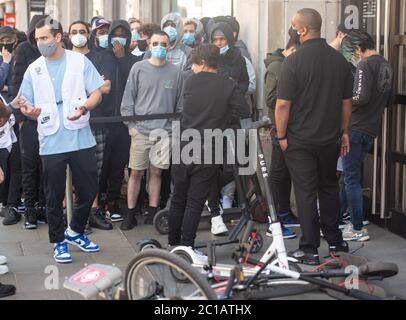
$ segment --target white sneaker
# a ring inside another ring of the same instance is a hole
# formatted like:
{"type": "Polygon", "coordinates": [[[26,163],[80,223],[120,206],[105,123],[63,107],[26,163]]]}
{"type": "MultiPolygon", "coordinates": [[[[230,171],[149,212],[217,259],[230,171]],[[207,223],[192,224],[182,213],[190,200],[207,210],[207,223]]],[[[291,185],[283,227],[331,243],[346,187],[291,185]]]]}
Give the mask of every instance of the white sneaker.
{"type": "Polygon", "coordinates": [[[221,214],[220,216],[213,218],[212,219],[211,224],[212,222],[212,226],[211,230],[212,234],[218,236],[218,235],[222,235],[228,232],[228,228],[227,227],[224,223],[221,214]]]}
{"type": "Polygon", "coordinates": [[[360,231],[354,230],[352,224],[351,227],[346,230],[343,231],[343,240],[346,241],[364,242],[370,240],[370,237],[367,229],[365,227],[364,229],[360,231]]]}
{"type": "Polygon", "coordinates": [[[203,265],[207,265],[208,263],[208,257],[202,252],[196,249],[193,249],[192,247],[188,247],[190,248],[193,255],[193,257],[191,257],[195,265],[196,264],[203,265]]]}
{"type": "Polygon", "coordinates": [[[7,263],[7,258],[4,256],[0,256],[0,265],[3,265],[7,263]]]}
{"type": "Polygon", "coordinates": [[[4,265],[0,265],[0,275],[4,275],[8,273],[9,271],[8,267],[4,265]]]}

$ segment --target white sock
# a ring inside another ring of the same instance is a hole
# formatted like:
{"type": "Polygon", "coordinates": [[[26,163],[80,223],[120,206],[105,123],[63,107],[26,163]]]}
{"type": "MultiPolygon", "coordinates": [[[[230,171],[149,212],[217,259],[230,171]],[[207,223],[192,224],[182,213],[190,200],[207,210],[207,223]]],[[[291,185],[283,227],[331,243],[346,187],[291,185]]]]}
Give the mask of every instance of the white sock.
{"type": "Polygon", "coordinates": [[[69,227],[68,226],[67,232],[70,237],[75,237],[79,235],[81,234],[77,233],[74,231],[69,227]]]}

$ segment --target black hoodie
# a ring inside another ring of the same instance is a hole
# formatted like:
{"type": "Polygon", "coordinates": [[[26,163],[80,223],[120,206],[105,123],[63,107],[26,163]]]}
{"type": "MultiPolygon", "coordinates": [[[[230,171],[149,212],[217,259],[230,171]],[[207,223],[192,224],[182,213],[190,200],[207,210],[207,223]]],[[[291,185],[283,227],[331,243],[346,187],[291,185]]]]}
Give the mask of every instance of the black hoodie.
{"type": "Polygon", "coordinates": [[[111,105],[109,116],[121,116],[121,103],[124,92],[129,74],[132,67],[136,62],[141,61],[142,58],[134,55],[131,52],[130,46],[131,42],[131,30],[127,21],[123,20],[115,20],[110,27],[109,32],[109,48],[100,52],[104,55],[108,55],[113,58],[111,59],[114,64],[112,67],[112,88],[106,103],[111,105]],[[126,32],[127,44],[125,48],[126,56],[122,58],[116,58],[112,50],[112,46],[111,42],[113,32],[120,27],[124,28],[126,32]]]}
{"type": "Polygon", "coordinates": [[[111,43],[112,38],[113,38],[112,34],[117,28],[121,27],[126,30],[127,43],[125,47],[126,56],[117,60],[122,74],[122,79],[124,83],[124,88],[126,83],[131,69],[134,64],[142,60],[143,59],[132,54],[130,47],[132,38],[131,29],[127,21],[123,20],[115,20],[110,27],[109,32],[109,48],[112,50],[113,45],[111,43]]]}
{"type": "MultiPolygon", "coordinates": [[[[35,27],[38,22],[48,17],[47,15],[35,15],[31,20],[29,28],[27,32],[27,36],[28,40],[22,43],[17,47],[14,55],[15,59],[14,65],[12,69],[12,85],[11,90],[9,93],[11,96],[16,97],[18,93],[24,77],[24,75],[30,64],[37,60],[41,55],[37,47],[35,39],[35,27]]],[[[16,115],[16,122],[23,121],[25,118],[19,111],[16,115]]]]}
{"type": "Polygon", "coordinates": [[[235,39],[231,27],[226,23],[216,23],[211,26],[210,35],[210,39],[212,42],[214,33],[218,30],[222,31],[227,39],[229,47],[228,52],[220,57],[219,65],[218,69],[218,73],[226,77],[233,79],[238,85],[244,94],[248,91],[249,85],[249,77],[246,62],[239,49],[235,47],[235,39]]]}

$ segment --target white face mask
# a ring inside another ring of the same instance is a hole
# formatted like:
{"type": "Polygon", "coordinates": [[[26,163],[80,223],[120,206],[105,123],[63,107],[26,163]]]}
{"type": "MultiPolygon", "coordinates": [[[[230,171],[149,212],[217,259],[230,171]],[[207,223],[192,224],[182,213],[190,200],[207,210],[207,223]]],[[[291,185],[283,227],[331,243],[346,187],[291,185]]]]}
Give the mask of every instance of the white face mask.
{"type": "Polygon", "coordinates": [[[79,34],[75,34],[77,35],[72,36],[71,41],[74,46],[78,48],[82,48],[87,45],[88,40],[86,36],[79,34]]]}

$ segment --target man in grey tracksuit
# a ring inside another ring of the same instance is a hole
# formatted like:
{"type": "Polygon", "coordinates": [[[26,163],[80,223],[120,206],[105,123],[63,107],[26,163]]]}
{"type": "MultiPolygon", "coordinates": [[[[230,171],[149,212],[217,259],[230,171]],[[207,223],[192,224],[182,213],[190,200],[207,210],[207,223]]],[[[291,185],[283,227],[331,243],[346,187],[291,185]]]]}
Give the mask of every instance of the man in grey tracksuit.
{"type": "MultiPolygon", "coordinates": [[[[167,55],[170,42],[167,33],[160,31],[154,34],[151,39],[151,58],[134,65],[129,76],[123,98],[121,108],[122,116],[164,114],[178,113],[182,111],[183,74],[180,68],[167,61],[167,55]]],[[[149,209],[145,224],[152,224],[159,205],[162,171],[169,169],[170,160],[171,120],[152,120],[127,123],[131,137],[130,162],[129,166],[131,173],[128,185],[128,211],[122,226],[122,230],[130,230],[136,226],[135,211],[137,199],[140,191],[141,181],[145,171],[149,168],[149,209]],[[155,133],[160,129],[160,137],[155,133]]]]}

